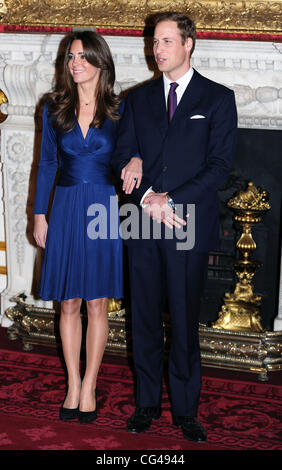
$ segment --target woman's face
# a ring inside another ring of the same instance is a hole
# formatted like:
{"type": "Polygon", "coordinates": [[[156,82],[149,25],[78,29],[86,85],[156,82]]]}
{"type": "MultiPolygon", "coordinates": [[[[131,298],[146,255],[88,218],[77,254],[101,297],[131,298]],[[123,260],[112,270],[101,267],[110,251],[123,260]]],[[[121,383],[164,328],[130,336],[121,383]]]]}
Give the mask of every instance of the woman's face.
{"type": "Polygon", "coordinates": [[[93,85],[96,85],[100,73],[100,69],[89,63],[86,58],[83,49],[83,45],[81,40],[76,39],[72,42],[69,54],[68,66],[71,74],[75,83],[79,84],[83,84],[87,82],[93,82],[93,85]]]}

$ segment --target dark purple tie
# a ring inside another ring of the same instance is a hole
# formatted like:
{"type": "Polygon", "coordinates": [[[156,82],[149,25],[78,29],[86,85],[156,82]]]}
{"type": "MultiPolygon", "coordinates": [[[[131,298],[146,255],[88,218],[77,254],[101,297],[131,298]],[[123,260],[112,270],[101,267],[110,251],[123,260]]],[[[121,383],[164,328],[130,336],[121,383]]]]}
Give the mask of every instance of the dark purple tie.
{"type": "Polygon", "coordinates": [[[168,111],[169,123],[172,119],[172,118],[177,106],[177,98],[176,91],[175,91],[178,86],[178,83],[174,82],[173,81],[170,85],[170,89],[168,97],[168,111]]]}

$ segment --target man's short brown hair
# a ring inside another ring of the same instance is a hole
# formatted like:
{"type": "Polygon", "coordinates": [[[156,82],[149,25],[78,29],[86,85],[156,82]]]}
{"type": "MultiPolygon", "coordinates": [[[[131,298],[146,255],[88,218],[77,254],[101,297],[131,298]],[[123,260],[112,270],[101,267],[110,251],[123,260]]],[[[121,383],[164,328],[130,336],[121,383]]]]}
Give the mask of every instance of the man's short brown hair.
{"type": "Polygon", "coordinates": [[[192,38],[193,44],[190,55],[191,56],[193,52],[195,47],[196,35],[196,27],[194,21],[187,16],[183,14],[176,12],[165,12],[158,14],[155,18],[154,26],[156,27],[157,24],[164,21],[174,21],[176,22],[182,38],[183,45],[188,37],[192,38]]]}

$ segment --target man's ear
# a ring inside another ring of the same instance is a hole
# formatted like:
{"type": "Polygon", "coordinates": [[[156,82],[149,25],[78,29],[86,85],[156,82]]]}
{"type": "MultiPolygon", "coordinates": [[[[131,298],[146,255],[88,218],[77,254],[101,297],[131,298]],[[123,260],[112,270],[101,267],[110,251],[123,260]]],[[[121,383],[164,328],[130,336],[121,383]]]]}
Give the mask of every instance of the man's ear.
{"type": "Polygon", "coordinates": [[[189,51],[190,54],[193,46],[193,42],[192,38],[188,37],[185,42],[185,46],[187,49],[187,51],[189,51]]]}

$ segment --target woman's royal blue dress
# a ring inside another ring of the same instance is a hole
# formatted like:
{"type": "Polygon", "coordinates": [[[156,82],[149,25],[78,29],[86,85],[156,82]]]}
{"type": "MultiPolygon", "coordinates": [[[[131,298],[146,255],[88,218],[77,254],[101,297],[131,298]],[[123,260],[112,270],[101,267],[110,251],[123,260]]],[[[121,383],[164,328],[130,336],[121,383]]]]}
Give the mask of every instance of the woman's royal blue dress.
{"type": "Polygon", "coordinates": [[[53,128],[51,119],[48,115],[48,108],[46,104],[43,111],[43,125],[41,155],[38,171],[34,209],[34,214],[46,214],[52,189],[59,165],[59,175],[55,190],[48,228],[39,295],[44,300],[55,300],[60,301],[77,297],[89,300],[102,297],[121,298],[123,294],[122,242],[119,232],[119,220],[117,196],[112,181],[110,162],[111,154],[114,148],[118,123],[106,119],[102,128],[98,129],[90,127],[85,139],[78,122],[71,132],[62,132],[53,128]]]}

